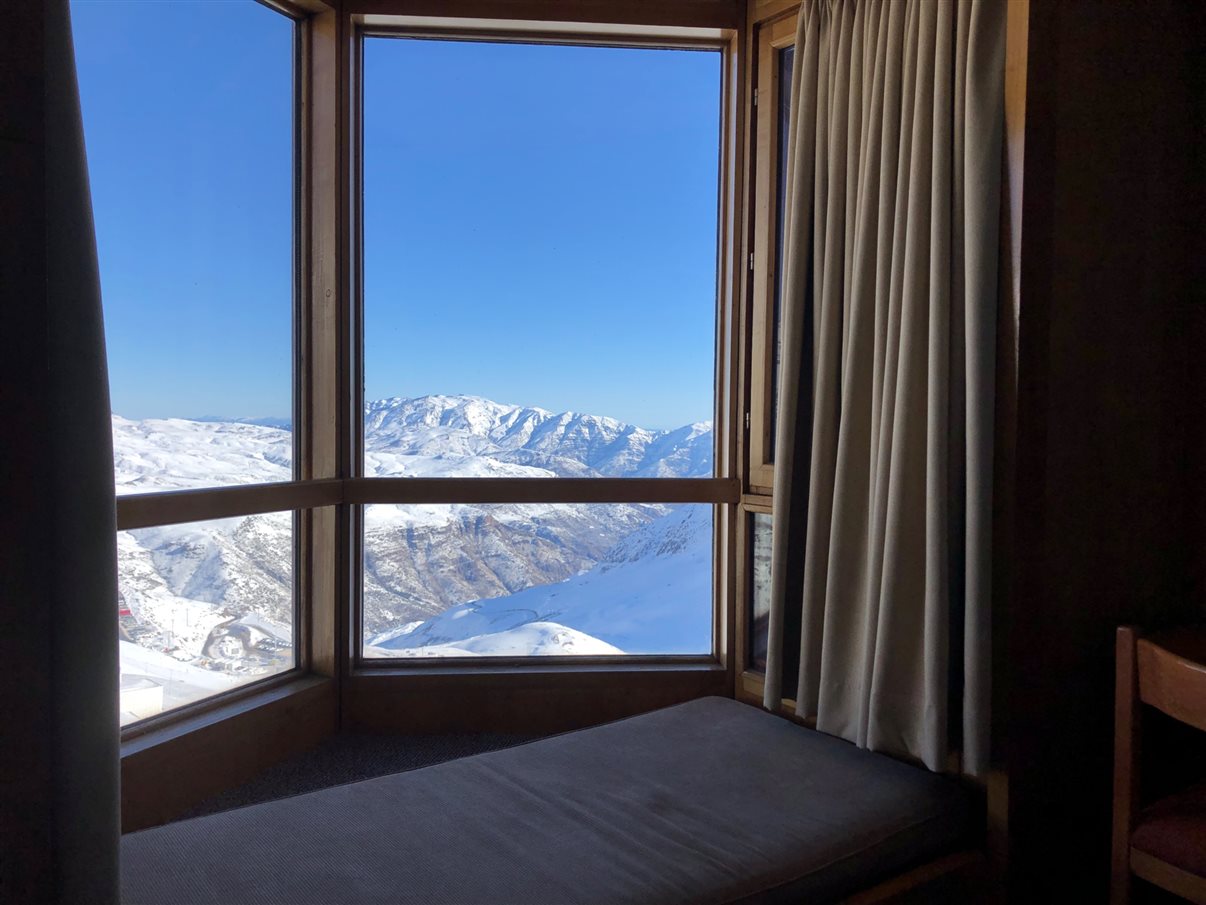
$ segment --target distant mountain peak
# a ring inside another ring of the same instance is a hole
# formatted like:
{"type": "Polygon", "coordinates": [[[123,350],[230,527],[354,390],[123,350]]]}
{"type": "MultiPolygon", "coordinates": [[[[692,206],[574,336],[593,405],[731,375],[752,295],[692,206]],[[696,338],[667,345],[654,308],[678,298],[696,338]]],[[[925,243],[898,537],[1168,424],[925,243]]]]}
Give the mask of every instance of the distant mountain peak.
{"type": "Polygon", "coordinates": [[[710,475],[712,466],[711,424],[700,421],[671,430],[649,430],[611,418],[568,411],[556,413],[536,407],[505,404],[474,395],[434,394],[417,397],[393,397],[365,403],[365,444],[368,451],[382,454],[376,473],[383,476],[403,464],[384,460],[396,456],[455,456],[488,458],[504,464],[537,468],[562,476],[672,477],[710,475]]]}

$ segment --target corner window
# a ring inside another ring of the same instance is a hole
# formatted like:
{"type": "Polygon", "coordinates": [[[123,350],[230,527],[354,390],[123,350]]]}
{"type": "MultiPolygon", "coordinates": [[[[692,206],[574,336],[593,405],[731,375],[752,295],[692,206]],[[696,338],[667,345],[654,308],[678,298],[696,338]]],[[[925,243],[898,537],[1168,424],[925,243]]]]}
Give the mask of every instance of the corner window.
{"type": "Polygon", "coordinates": [[[757,27],[756,40],[755,102],[751,127],[752,169],[755,200],[751,227],[752,267],[747,310],[749,365],[743,397],[749,414],[747,435],[740,567],[745,579],[739,583],[739,611],[745,643],[740,655],[743,672],[765,673],[770,592],[771,514],[774,498],[774,458],[783,318],[784,242],[787,215],[786,194],[791,85],[796,17],[792,15],[757,27]]]}

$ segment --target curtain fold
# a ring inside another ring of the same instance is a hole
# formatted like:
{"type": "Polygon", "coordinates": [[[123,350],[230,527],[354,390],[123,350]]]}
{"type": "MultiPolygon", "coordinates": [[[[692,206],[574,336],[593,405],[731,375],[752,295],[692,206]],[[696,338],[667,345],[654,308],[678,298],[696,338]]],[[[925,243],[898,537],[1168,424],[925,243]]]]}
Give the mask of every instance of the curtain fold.
{"type": "Polygon", "coordinates": [[[816,718],[817,728],[869,748],[911,757],[937,771],[960,748],[967,773],[986,770],[990,683],[989,592],[994,343],[1005,8],[1003,0],[805,1],[799,16],[792,87],[787,186],[784,312],[773,517],[772,591],[765,703],[769,709],[794,693],[799,715],[816,718]],[[784,689],[784,645],[801,649],[795,687],[784,689]],[[801,606],[801,637],[784,638],[785,613],[801,606]],[[785,600],[789,575],[803,573],[803,601],[785,600]],[[806,500],[806,525],[792,525],[792,500],[806,500]],[[811,421],[811,432],[786,430],[802,418],[811,421]]]}
{"type": "Polygon", "coordinates": [[[116,534],[110,406],[95,236],[69,10],[66,0],[46,0],[45,11],[45,71],[44,94],[47,368],[37,379],[44,382],[52,420],[45,453],[50,465],[50,482],[45,491],[52,537],[50,550],[38,554],[45,564],[46,594],[43,604],[52,610],[52,636],[43,640],[53,685],[53,710],[46,714],[46,731],[54,735],[53,765],[54,902],[118,902],[119,786],[119,749],[116,534]]]}

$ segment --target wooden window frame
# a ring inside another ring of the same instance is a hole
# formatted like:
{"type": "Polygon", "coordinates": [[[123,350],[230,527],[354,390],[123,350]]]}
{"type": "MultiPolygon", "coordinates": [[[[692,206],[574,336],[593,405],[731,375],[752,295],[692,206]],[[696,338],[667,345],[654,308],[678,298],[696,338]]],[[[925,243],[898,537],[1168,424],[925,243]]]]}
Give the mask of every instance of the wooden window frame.
{"type": "Polygon", "coordinates": [[[776,238],[781,212],[777,203],[780,87],[778,53],[795,44],[796,15],[790,14],[756,27],[756,93],[753,105],[754,135],[753,139],[754,181],[752,250],[750,262],[752,273],[749,383],[748,388],[748,467],[746,487],[752,492],[770,495],[773,491],[773,465],[772,428],[776,414],[773,409],[774,363],[774,301],[779,280],[776,238]]]}
{"type": "MultiPolygon", "coordinates": [[[[796,0],[752,0],[747,9],[746,56],[752,62],[746,103],[748,127],[744,138],[747,161],[745,254],[748,270],[741,307],[742,360],[740,394],[746,415],[741,460],[743,493],[737,515],[735,606],[736,612],[734,697],[761,706],[766,677],[749,662],[749,631],[753,613],[749,556],[753,547],[749,521],[751,514],[772,514],[774,502],[774,463],[770,441],[774,412],[771,405],[774,362],[773,331],[774,292],[777,279],[776,230],[779,215],[777,194],[779,85],[778,52],[794,44],[800,2],[796,0]]],[[[794,718],[795,701],[784,697],[777,712],[794,718]]]]}
{"type": "Polygon", "coordinates": [[[123,495],[116,498],[116,529],[120,531],[275,512],[292,512],[292,619],[294,665],[289,669],[130,723],[121,729],[122,743],[221,708],[238,707],[244,699],[274,694],[276,689],[301,680],[309,670],[308,634],[310,624],[303,577],[312,552],[306,547],[305,516],[313,506],[328,504],[331,487],[311,486],[298,479],[305,466],[305,435],[307,420],[303,414],[301,384],[300,328],[308,304],[300,275],[304,247],[303,224],[305,189],[303,178],[303,137],[307,128],[303,86],[307,66],[306,11],[301,5],[283,0],[261,0],[261,4],[292,22],[293,34],[292,75],[293,86],[292,147],[292,285],[290,311],[291,350],[292,480],[285,482],[237,485],[123,495]]]}
{"type": "Polygon", "coordinates": [[[746,152],[746,25],[739,6],[720,0],[582,2],[561,0],[260,0],[297,21],[297,274],[295,328],[295,479],[288,482],[125,496],[118,501],[118,530],[282,510],[297,511],[298,669],[163,714],[122,732],[123,829],[127,831],[161,822],[340,728],[411,731],[562,731],[706,695],[733,695],[737,526],[741,524],[741,299],[745,296],[746,152]],[[362,477],[360,238],[359,64],[363,34],[397,27],[464,38],[473,30],[485,38],[656,47],[709,46],[722,54],[716,332],[715,477],[702,479],[541,479],[537,482],[482,479],[369,479],[362,477]],[[713,505],[713,652],[702,657],[535,658],[361,665],[357,611],[361,506],[373,502],[436,502],[699,502],[713,505]]]}
{"type": "MultiPolygon", "coordinates": [[[[713,505],[714,558],[718,553],[719,508],[737,503],[739,486],[735,476],[724,476],[719,463],[720,430],[714,429],[714,477],[709,479],[558,478],[450,478],[442,479],[363,477],[364,436],[362,418],[355,423],[355,475],[347,489],[349,501],[355,505],[349,539],[355,576],[348,656],[353,674],[396,674],[463,669],[467,671],[525,669],[533,666],[570,668],[651,665],[715,665],[725,660],[720,624],[728,602],[714,580],[712,598],[713,625],[711,650],[698,655],[653,655],[411,658],[367,659],[362,656],[363,576],[363,507],[370,504],[545,503],[692,503],[713,505]]],[[[511,20],[473,20],[371,15],[355,17],[353,29],[355,102],[352,127],[354,168],[353,199],[362,199],[363,71],[363,43],[370,38],[414,38],[455,41],[713,50],[721,55],[720,108],[718,193],[723,197],[725,178],[723,163],[726,119],[723,89],[732,61],[726,56],[735,35],[714,29],[658,28],[643,26],[587,26],[564,22],[518,22],[511,20]]],[[[354,214],[356,284],[353,293],[357,323],[363,325],[363,240],[362,210],[354,214]]],[[[358,366],[353,411],[363,411],[363,334],[355,348],[358,366]]],[[[723,249],[718,229],[715,328],[718,332],[724,316],[719,280],[723,249]]],[[[713,424],[722,424],[720,385],[715,386],[713,424]]],[[[724,203],[718,197],[718,218],[724,203]]]]}

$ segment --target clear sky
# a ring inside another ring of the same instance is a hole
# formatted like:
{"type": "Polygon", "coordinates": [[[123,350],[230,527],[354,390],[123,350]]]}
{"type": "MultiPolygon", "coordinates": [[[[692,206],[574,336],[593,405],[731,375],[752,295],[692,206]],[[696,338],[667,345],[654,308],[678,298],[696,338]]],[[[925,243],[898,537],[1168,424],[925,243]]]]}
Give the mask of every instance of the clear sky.
{"type": "MultiPolygon", "coordinates": [[[[649,427],[672,427],[712,416],[720,56],[716,53],[406,40],[376,38],[366,41],[364,82],[365,397],[465,392],[504,402],[608,415],[649,427]]],[[[288,415],[291,284],[291,25],[250,0],[156,3],[74,0],[72,8],[101,266],[114,410],[129,417],[288,415]]]]}

